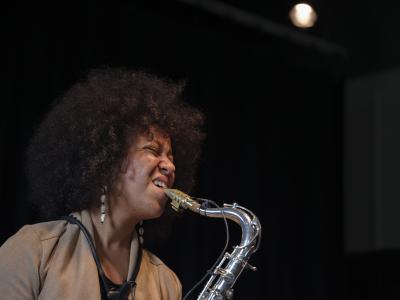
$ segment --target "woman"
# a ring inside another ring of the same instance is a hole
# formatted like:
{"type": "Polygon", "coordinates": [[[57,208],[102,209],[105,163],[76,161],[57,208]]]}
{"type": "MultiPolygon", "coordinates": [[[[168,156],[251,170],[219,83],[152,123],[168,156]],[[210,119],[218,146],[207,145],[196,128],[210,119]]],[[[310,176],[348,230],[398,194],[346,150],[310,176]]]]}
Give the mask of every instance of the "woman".
{"type": "Polygon", "coordinates": [[[188,191],[193,183],[193,175],[203,135],[200,129],[203,119],[200,112],[190,107],[180,100],[182,86],[147,74],[119,69],[92,70],[85,81],[75,84],[51,110],[37,131],[28,150],[28,175],[31,184],[33,199],[43,212],[54,221],[25,226],[0,247],[0,296],[10,299],[181,299],[181,285],[176,275],[155,255],[142,249],[142,221],[158,218],[163,215],[167,199],[163,189],[173,187],[188,191]],[[72,212],[71,217],[60,219],[72,212]]]}

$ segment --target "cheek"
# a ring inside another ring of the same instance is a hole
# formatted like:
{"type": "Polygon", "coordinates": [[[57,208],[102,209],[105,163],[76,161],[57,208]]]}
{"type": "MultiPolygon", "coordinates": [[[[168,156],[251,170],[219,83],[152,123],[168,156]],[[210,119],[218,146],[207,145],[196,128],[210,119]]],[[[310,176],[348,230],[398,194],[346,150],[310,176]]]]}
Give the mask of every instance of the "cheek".
{"type": "Polygon", "coordinates": [[[172,187],[175,182],[175,178],[176,180],[175,173],[172,177],[172,181],[171,185],[172,187]]]}
{"type": "Polygon", "coordinates": [[[144,159],[130,164],[127,171],[127,178],[131,181],[140,181],[144,180],[147,181],[155,171],[157,167],[157,162],[153,159],[144,159]]]}

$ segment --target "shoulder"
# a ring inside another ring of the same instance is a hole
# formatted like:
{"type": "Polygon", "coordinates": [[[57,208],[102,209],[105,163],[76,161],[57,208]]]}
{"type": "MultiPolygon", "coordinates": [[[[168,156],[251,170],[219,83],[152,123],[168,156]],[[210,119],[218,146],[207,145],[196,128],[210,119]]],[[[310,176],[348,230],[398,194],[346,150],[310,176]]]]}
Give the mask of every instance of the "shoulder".
{"type": "Polygon", "coordinates": [[[13,260],[27,263],[28,261],[36,265],[40,265],[44,255],[52,249],[56,245],[59,238],[66,230],[66,221],[54,221],[34,224],[32,225],[25,225],[16,233],[7,240],[0,248],[0,264],[8,260],[7,264],[12,263],[13,260]]]}
{"type": "Polygon", "coordinates": [[[39,243],[51,239],[56,239],[60,237],[64,233],[66,229],[66,221],[58,220],[59,221],[54,221],[39,223],[31,225],[26,225],[22,227],[19,231],[12,236],[4,243],[2,247],[7,245],[11,243],[11,244],[18,243],[28,244],[30,245],[35,243],[39,243]]]}
{"type": "Polygon", "coordinates": [[[173,273],[173,272],[160,258],[150,251],[144,249],[143,252],[143,260],[146,261],[152,265],[169,271],[173,273]]]}
{"type": "Polygon", "coordinates": [[[149,284],[151,282],[150,278],[154,278],[151,276],[155,276],[157,285],[155,285],[153,291],[158,290],[161,296],[160,297],[156,297],[153,295],[146,298],[176,299],[182,299],[182,286],[179,279],[175,273],[158,257],[154,254],[147,250],[143,250],[142,264],[139,274],[149,279],[145,284],[149,284]],[[148,274],[145,275],[144,276],[143,272],[148,274]]]}
{"type": "Polygon", "coordinates": [[[14,295],[16,299],[36,299],[38,295],[41,280],[40,279],[42,271],[41,265],[46,251],[47,246],[46,241],[54,241],[61,235],[63,225],[60,221],[56,221],[24,226],[15,234],[8,239],[0,248],[0,278],[2,278],[0,285],[0,293],[6,295],[14,295]]]}
{"type": "Polygon", "coordinates": [[[31,233],[35,234],[37,238],[41,241],[44,241],[49,239],[58,238],[65,232],[67,225],[67,221],[61,220],[58,220],[54,221],[38,223],[31,225],[27,225],[25,226],[20,230],[21,234],[27,233],[31,233]]]}
{"type": "Polygon", "coordinates": [[[173,270],[168,267],[160,258],[151,252],[147,250],[143,250],[143,261],[151,265],[158,270],[157,271],[157,272],[160,277],[161,281],[166,281],[173,282],[178,286],[180,287],[180,283],[179,279],[173,270]]]}
{"type": "Polygon", "coordinates": [[[143,258],[144,260],[148,260],[151,264],[158,266],[163,265],[165,265],[161,259],[156,256],[156,255],[151,252],[147,250],[143,249],[143,258]]]}
{"type": "Polygon", "coordinates": [[[40,264],[40,262],[44,253],[48,248],[54,245],[65,230],[66,224],[62,221],[53,221],[51,222],[39,223],[32,225],[25,225],[16,233],[7,240],[5,242],[0,248],[0,264],[5,264],[3,263],[12,264],[13,260],[27,263],[29,261],[34,264],[40,264]]]}

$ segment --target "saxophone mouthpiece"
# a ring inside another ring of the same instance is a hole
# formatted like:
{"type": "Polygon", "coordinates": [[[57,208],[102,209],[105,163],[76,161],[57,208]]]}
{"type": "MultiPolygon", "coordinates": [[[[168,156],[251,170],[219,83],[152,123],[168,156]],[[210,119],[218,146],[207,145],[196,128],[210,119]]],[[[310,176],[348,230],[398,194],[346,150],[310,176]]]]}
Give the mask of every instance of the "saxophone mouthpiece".
{"type": "Polygon", "coordinates": [[[164,189],[165,193],[171,200],[171,204],[172,208],[176,211],[179,211],[183,209],[188,209],[196,212],[200,209],[200,204],[195,201],[188,195],[179,190],[175,189],[164,189]]]}

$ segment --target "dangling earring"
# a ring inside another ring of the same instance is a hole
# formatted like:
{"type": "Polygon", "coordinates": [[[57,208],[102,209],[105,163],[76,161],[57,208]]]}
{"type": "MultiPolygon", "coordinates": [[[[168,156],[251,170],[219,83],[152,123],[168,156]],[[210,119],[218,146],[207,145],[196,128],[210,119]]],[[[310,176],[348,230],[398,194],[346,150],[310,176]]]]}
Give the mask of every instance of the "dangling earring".
{"type": "Polygon", "coordinates": [[[144,234],[143,221],[140,221],[138,225],[138,233],[139,239],[141,244],[143,244],[143,240],[144,240],[143,236],[144,234]]]}
{"type": "Polygon", "coordinates": [[[100,220],[101,224],[103,224],[105,220],[106,212],[106,208],[105,204],[106,200],[106,188],[105,186],[103,193],[100,198],[101,202],[100,211],[100,220]]]}

